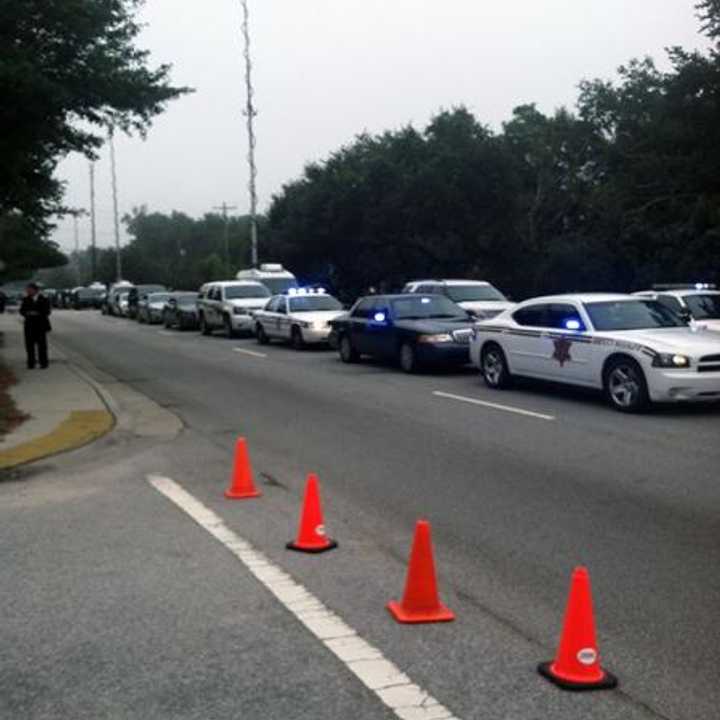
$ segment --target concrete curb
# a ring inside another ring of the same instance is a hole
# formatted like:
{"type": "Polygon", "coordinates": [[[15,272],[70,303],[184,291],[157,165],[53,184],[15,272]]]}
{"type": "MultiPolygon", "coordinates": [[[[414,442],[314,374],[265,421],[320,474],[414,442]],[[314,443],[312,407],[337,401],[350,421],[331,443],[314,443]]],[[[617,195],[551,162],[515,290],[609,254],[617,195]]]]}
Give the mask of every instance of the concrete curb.
{"type": "Polygon", "coordinates": [[[50,433],[14,447],[0,453],[0,469],[8,469],[66,451],[77,449],[96,440],[112,430],[115,424],[115,417],[108,410],[85,410],[74,411],[50,433]]]}

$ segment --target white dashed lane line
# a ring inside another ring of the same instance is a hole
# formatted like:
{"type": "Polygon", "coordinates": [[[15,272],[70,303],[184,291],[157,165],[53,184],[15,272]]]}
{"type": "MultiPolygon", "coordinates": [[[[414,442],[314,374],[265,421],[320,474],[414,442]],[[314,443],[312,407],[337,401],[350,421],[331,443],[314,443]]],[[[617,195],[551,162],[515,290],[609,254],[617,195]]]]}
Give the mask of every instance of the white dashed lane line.
{"type": "Polygon", "coordinates": [[[555,416],[536,412],[516,407],[503,405],[485,401],[470,397],[438,391],[432,391],[434,396],[489,408],[497,410],[521,415],[537,419],[548,421],[552,421],[557,420],[555,416]]]}
{"type": "Polygon", "coordinates": [[[245,354],[253,357],[262,358],[267,358],[267,354],[259,352],[249,350],[242,348],[237,347],[233,348],[234,352],[245,354]]]}
{"type": "Polygon", "coordinates": [[[265,586],[286,609],[291,613],[372,692],[402,720],[458,720],[451,712],[416,684],[393,663],[386,659],[378,649],[367,642],[337,615],[329,610],[320,600],[224,524],[222,519],[174,481],[168,478],[152,475],[147,478],[152,486],[176,505],[231,552],[261,584],[265,586]]]}

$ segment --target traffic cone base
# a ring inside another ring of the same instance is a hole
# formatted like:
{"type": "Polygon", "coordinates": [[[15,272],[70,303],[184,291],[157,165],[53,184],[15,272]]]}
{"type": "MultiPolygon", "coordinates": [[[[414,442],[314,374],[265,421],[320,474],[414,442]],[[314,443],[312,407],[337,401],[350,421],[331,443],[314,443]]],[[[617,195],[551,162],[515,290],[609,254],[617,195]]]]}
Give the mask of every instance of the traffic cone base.
{"type": "Polygon", "coordinates": [[[326,536],[319,490],[319,482],[316,474],[310,474],[307,478],[304,497],[296,539],[287,543],[285,548],[295,551],[316,554],[328,551],[337,547],[337,543],[326,536]]]}
{"type": "Polygon", "coordinates": [[[397,622],[410,624],[417,623],[446,622],[453,621],[455,618],[455,614],[441,603],[436,607],[428,611],[409,611],[404,608],[400,602],[392,601],[385,606],[397,622]]]}
{"type": "Polygon", "coordinates": [[[556,673],[554,661],[549,661],[538,665],[538,672],[548,680],[563,689],[573,691],[586,691],[606,689],[612,689],[618,687],[618,680],[614,675],[603,669],[601,671],[601,676],[598,680],[590,682],[584,681],[574,681],[570,679],[564,678],[556,673]]]}
{"type": "Polygon", "coordinates": [[[229,499],[246,499],[259,497],[263,494],[259,490],[255,489],[246,491],[236,491],[232,489],[225,490],[224,496],[229,499]]]}
{"type": "Polygon", "coordinates": [[[296,542],[292,541],[286,544],[286,548],[293,551],[314,554],[319,554],[334,549],[338,547],[338,543],[334,540],[328,539],[326,545],[317,547],[299,546],[296,542]]]}

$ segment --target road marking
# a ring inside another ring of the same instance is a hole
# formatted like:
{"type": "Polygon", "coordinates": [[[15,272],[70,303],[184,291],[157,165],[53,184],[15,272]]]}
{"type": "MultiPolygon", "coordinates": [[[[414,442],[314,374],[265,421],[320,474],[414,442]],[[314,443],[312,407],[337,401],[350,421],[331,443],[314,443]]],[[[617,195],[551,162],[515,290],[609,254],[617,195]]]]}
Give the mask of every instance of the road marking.
{"type": "Polygon", "coordinates": [[[261,358],[267,358],[267,354],[262,353],[241,348],[236,347],[232,349],[235,352],[246,354],[250,356],[261,358]]]}
{"type": "Polygon", "coordinates": [[[433,391],[433,395],[440,397],[459,401],[486,407],[512,413],[553,422],[556,418],[555,416],[539,413],[515,407],[498,404],[484,401],[474,398],[447,393],[439,391],[433,391]]]}
{"type": "Polygon", "coordinates": [[[415,683],[394,664],[385,658],[379,650],[359,636],[356,631],[330,610],[314,595],[228,527],[221,518],[170,478],[148,474],[147,480],[153,487],[176,505],[234,554],[252,575],[273,594],[280,603],[291,613],[367,687],[402,720],[458,720],[451,712],[415,683]]]}

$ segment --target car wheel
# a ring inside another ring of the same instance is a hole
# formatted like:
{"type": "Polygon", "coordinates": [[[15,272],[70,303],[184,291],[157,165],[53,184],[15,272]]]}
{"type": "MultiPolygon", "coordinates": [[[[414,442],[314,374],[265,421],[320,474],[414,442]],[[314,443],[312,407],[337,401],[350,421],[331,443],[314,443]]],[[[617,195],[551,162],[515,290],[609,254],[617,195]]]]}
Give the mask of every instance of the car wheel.
{"type": "Polygon", "coordinates": [[[619,357],[609,361],[604,374],[604,387],[606,395],[612,406],[619,411],[630,413],[643,411],[649,405],[649,398],[646,379],[640,365],[633,359],[629,357],[619,357]]]}
{"type": "Polygon", "coordinates": [[[485,382],[488,387],[492,389],[503,389],[508,387],[511,383],[511,377],[504,352],[499,345],[493,343],[484,347],[482,351],[481,360],[481,370],[485,382]]]}
{"type": "Polygon", "coordinates": [[[359,359],[359,354],[353,347],[350,339],[346,334],[340,337],[339,346],[339,352],[341,360],[345,363],[356,363],[359,359]]]}
{"type": "Polygon", "coordinates": [[[211,334],[211,329],[208,325],[204,316],[205,315],[200,315],[199,326],[200,324],[200,330],[203,336],[208,336],[211,334]]]}
{"type": "Polygon", "coordinates": [[[257,322],[255,330],[256,336],[259,344],[266,345],[270,343],[270,338],[266,333],[263,326],[257,322]]]}
{"type": "Polygon", "coordinates": [[[414,346],[408,343],[405,343],[401,345],[399,352],[399,363],[402,370],[407,373],[416,373],[419,367],[416,350],[414,346]]]}
{"type": "Polygon", "coordinates": [[[305,343],[303,339],[301,330],[298,326],[293,326],[291,333],[291,346],[296,350],[303,350],[305,347],[305,343]]]}

